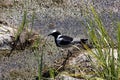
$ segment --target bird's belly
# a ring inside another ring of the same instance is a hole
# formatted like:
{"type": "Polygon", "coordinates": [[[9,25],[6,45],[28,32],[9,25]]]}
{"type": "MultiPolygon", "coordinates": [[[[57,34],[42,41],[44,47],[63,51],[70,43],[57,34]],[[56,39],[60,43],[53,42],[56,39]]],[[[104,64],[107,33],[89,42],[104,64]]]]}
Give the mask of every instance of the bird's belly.
{"type": "Polygon", "coordinates": [[[66,44],[68,45],[64,44],[66,45],[62,44],[63,45],[58,44],[58,47],[67,48],[72,46],[72,44],[66,44]]]}

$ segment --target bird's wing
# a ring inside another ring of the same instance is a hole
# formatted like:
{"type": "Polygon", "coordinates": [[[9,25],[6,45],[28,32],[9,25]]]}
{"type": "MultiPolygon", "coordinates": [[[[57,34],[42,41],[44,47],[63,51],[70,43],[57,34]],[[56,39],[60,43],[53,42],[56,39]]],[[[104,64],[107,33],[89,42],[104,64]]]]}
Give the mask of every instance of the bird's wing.
{"type": "Polygon", "coordinates": [[[67,45],[71,43],[73,40],[73,38],[68,36],[61,36],[57,39],[59,43],[59,44],[63,45],[67,45]]]}

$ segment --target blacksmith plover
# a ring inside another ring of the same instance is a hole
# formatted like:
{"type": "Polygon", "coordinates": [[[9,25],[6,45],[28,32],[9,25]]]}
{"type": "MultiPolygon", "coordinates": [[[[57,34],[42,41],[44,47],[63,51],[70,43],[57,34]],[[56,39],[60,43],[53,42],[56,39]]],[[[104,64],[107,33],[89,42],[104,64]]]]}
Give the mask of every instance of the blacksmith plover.
{"type": "MultiPolygon", "coordinates": [[[[70,47],[73,45],[77,43],[81,44],[81,41],[84,42],[84,40],[79,41],[81,40],[77,41],[74,41],[72,37],[64,35],[62,35],[59,31],[55,30],[53,30],[52,33],[51,32],[48,36],[52,35],[54,37],[55,41],[57,47],[67,47],[65,48],[70,47]]],[[[86,41],[86,40],[85,39],[85,41],[86,41]]]]}

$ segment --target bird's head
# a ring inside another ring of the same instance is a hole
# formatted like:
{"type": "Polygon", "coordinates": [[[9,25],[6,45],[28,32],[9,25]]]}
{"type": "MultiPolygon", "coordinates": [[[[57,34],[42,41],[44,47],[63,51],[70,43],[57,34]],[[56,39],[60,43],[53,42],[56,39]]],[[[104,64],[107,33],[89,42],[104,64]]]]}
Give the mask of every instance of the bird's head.
{"type": "Polygon", "coordinates": [[[53,36],[56,38],[58,37],[58,35],[62,34],[58,31],[57,30],[53,30],[48,36],[52,35],[53,36]]]}

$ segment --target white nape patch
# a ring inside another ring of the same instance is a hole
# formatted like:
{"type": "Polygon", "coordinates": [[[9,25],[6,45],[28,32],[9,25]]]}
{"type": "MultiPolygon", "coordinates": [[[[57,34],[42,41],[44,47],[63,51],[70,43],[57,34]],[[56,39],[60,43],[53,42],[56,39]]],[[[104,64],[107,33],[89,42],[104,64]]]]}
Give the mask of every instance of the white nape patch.
{"type": "Polygon", "coordinates": [[[56,30],[55,28],[52,32],[53,33],[58,31],[56,30]]]}

